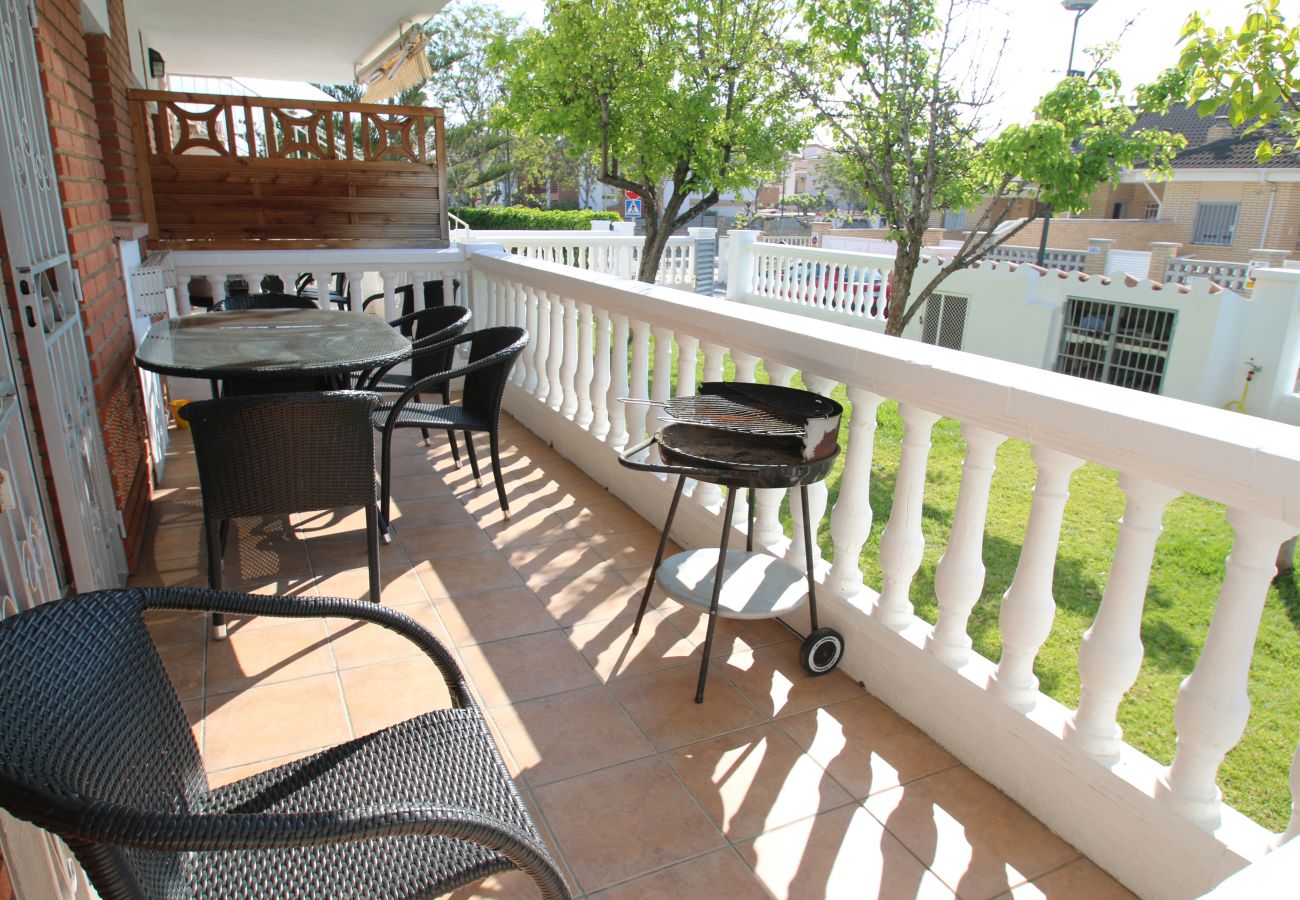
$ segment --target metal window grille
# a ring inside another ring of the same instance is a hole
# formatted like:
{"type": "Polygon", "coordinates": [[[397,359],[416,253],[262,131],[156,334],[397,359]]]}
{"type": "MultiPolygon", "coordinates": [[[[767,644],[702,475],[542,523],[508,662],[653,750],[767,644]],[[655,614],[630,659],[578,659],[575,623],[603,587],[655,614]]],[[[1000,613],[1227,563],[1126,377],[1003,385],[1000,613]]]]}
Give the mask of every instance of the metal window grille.
{"type": "Polygon", "coordinates": [[[1067,304],[1055,371],[1152,393],[1160,393],[1176,318],[1176,311],[1118,304],[1070,297],[1067,304]]]}
{"type": "Polygon", "coordinates": [[[1205,244],[1227,246],[1232,245],[1240,207],[1239,203],[1211,202],[1202,202],[1197,204],[1191,242],[1195,244],[1205,244]]]}
{"type": "Polygon", "coordinates": [[[1144,210],[1144,219],[1149,220],[1155,220],[1159,217],[1160,209],[1160,203],[1154,201],[1146,203],[1144,210]]]}
{"type": "Polygon", "coordinates": [[[166,292],[168,288],[176,288],[176,275],[169,251],[152,251],[130,274],[132,286],[132,293],[136,308],[136,314],[142,316],[168,315],[169,311],[166,292]]]}
{"type": "Polygon", "coordinates": [[[966,210],[949,210],[944,212],[943,221],[943,228],[946,230],[961,230],[965,228],[966,210]]]}
{"type": "Polygon", "coordinates": [[[968,302],[968,298],[961,295],[935,293],[928,298],[922,325],[922,338],[923,342],[958,350],[962,349],[962,345],[968,302]]]}

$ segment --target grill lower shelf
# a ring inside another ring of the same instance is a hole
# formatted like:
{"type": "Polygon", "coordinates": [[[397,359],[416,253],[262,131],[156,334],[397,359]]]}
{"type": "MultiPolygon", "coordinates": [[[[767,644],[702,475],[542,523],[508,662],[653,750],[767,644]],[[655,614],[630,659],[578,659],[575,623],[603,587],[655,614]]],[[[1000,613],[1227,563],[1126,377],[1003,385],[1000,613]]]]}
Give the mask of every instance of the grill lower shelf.
{"type": "MultiPolygon", "coordinates": [[[[724,577],[717,614],[723,618],[756,619],[779,616],[804,606],[808,595],[807,575],[771,555],[728,549],[723,571],[724,577]]],[[[719,552],[715,547],[680,552],[664,560],[655,571],[655,578],[662,590],[673,600],[707,613],[710,609],[712,593],[719,552]]]]}

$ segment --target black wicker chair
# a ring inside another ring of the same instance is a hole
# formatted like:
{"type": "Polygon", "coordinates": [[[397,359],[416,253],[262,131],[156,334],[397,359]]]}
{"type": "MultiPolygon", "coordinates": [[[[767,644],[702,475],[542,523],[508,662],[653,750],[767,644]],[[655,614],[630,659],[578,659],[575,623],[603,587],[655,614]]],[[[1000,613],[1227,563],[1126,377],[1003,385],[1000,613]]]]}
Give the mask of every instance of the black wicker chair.
{"type": "Polygon", "coordinates": [[[0,807],[65,839],[101,898],[367,898],[435,896],[499,871],[518,868],[533,879],[545,899],[570,896],[518,793],[455,661],[438,640],[404,614],[371,603],[329,598],[258,596],[180,588],[146,588],[92,593],[44,604],[0,623],[0,807]],[[374,622],[409,639],[434,662],[447,685],[454,708],[437,710],[218,789],[210,789],[189,723],[146,628],[144,612],[153,609],[294,617],[344,617],[374,622]]]}
{"type": "Polygon", "coordinates": [[[467,452],[476,481],[481,485],[481,476],[471,435],[476,431],[489,434],[492,468],[501,509],[508,517],[509,509],[499,458],[499,420],[503,394],[512,365],[530,340],[525,329],[513,326],[500,326],[482,330],[431,346],[452,349],[462,344],[470,344],[467,365],[430,376],[412,384],[390,405],[380,407],[373,413],[374,427],[382,433],[380,531],[387,538],[390,517],[391,495],[391,442],[396,428],[440,429],[450,432],[461,431],[465,436],[467,452]],[[462,376],[464,380],[460,405],[414,403],[415,396],[462,376]]]}
{"type": "MultiPolygon", "coordinates": [[[[450,305],[445,295],[443,279],[424,281],[422,287],[425,309],[450,305]]],[[[410,284],[396,286],[394,293],[399,300],[400,314],[403,318],[415,311],[415,286],[410,284]]],[[[362,311],[366,310],[374,303],[383,301],[385,295],[381,292],[366,297],[362,303],[362,311]]],[[[454,303],[460,284],[459,280],[452,279],[452,298],[450,303],[454,303]]]]}
{"type": "MultiPolygon", "coordinates": [[[[342,391],[310,393],[276,394],[195,402],[182,407],[179,414],[191,425],[203,504],[209,587],[223,588],[223,559],[231,518],[246,516],[267,516],[359,505],[365,510],[370,599],[378,604],[381,596],[375,493],[374,441],[369,422],[380,398],[374,393],[342,391]]],[[[216,637],[224,636],[224,620],[214,615],[213,625],[216,637]]]]}
{"type": "Polygon", "coordinates": [[[230,295],[221,301],[212,304],[209,313],[232,311],[283,309],[314,309],[318,308],[313,299],[292,294],[276,293],[230,295]]]}

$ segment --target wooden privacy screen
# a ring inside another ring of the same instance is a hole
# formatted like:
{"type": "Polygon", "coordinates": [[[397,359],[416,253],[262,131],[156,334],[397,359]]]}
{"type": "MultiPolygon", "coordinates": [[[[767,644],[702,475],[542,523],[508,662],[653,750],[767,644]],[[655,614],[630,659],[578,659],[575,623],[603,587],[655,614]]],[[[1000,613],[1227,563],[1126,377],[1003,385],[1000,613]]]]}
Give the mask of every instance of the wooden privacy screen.
{"type": "Polygon", "coordinates": [[[140,180],[151,238],[160,247],[220,249],[331,247],[446,247],[444,112],[433,108],[131,90],[129,94],[138,160],[148,165],[140,180]]]}

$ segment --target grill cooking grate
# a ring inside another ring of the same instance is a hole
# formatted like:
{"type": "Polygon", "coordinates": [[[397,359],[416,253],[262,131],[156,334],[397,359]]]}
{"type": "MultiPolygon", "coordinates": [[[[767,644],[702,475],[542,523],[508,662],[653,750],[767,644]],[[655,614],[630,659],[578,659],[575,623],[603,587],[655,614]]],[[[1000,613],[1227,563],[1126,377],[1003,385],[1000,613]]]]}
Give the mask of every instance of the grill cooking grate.
{"type": "Polygon", "coordinates": [[[739,402],[715,395],[700,395],[674,398],[661,403],[627,398],[625,402],[662,406],[665,412],[677,421],[693,424],[718,427],[749,434],[803,436],[806,432],[805,423],[792,416],[786,417],[748,403],[739,402]]]}

